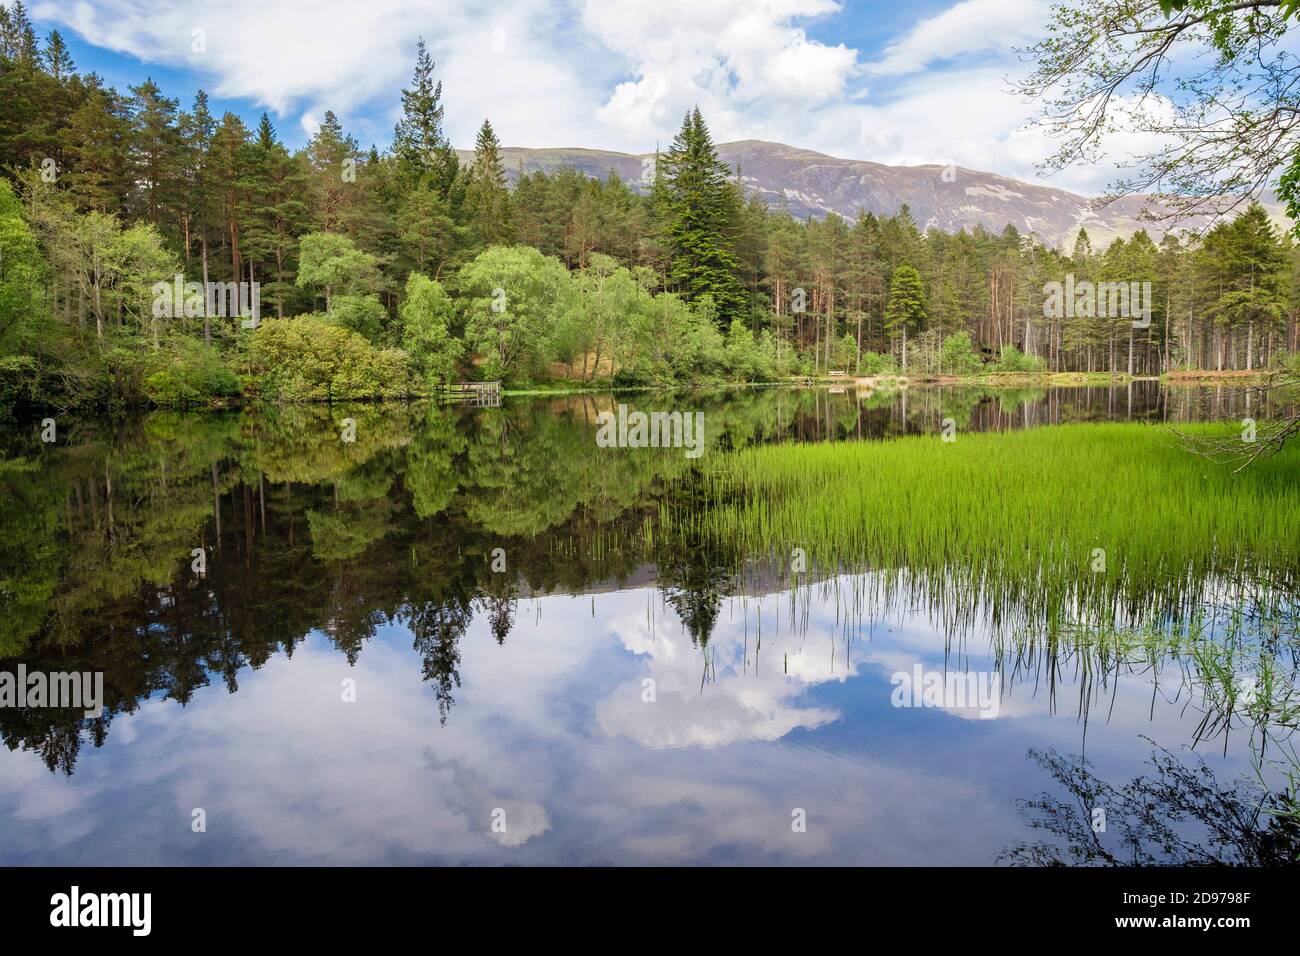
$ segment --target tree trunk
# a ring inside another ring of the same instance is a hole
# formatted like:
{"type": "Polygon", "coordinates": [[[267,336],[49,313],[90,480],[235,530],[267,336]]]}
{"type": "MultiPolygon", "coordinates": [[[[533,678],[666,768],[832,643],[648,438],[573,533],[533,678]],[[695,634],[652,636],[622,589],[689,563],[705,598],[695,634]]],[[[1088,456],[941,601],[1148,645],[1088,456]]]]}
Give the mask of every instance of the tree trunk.
{"type": "Polygon", "coordinates": [[[208,249],[206,239],[206,233],[201,237],[201,250],[204,304],[203,311],[204,319],[203,324],[205,345],[211,345],[211,328],[208,304],[210,299],[209,288],[208,249]]]}

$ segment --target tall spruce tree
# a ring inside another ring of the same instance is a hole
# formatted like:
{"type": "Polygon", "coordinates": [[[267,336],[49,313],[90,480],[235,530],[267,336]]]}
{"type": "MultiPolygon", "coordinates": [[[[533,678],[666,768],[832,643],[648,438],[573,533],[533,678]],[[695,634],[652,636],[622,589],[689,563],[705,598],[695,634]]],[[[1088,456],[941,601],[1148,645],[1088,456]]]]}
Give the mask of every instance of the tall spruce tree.
{"type": "Polygon", "coordinates": [[[432,188],[452,207],[458,204],[459,159],[443,134],[442,83],[433,79],[434,65],[422,37],[418,43],[416,64],[410,89],[402,89],[403,116],[395,125],[392,152],[397,162],[403,185],[409,190],[425,187],[432,188]]]}
{"type": "Polygon", "coordinates": [[[732,319],[745,316],[748,301],[738,276],[739,264],[733,245],[738,212],[735,192],[728,180],[728,167],[719,158],[698,107],[688,113],[669,150],[656,165],[654,198],[660,218],[662,237],[671,254],[669,280],[690,302],[711,295],[722,327],[728,327],[732,319]]]}
{"type": "Polygon", "coordinates": [[[0,18],[0,54],[28,66],[36,66],[39,55],[36,34],[25,7],[21,0],[17,0],[0,18]]]}
{"type": "Polygon", "coordinates": [[[54,79],[62,81],[72,76],[75,72],[75,66],[70,53],[59,31],[55,30],[47,34],[46,47],[41,56],[46,70],[54,79]]]}
{"type": "Polygon", "coordinates": [[[506,244],[513,241],[514,231],[510,205],[510,197],[500,155],[500,144],[489,121],[485,118],[476,137],[474,162],[469,173],[466,191],[466,206],[470,225],[478,241],[485,245],[506,244]]]}

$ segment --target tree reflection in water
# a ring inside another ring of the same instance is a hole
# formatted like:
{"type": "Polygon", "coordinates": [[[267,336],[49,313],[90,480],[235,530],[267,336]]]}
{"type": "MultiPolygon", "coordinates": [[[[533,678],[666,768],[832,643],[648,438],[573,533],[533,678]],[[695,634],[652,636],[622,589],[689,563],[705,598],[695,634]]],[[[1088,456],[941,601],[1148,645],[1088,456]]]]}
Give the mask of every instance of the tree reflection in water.
{"type": "MultiPolygon", "coordinates": [[[[350,663],[356,663],[381,626],[408,627],[443,723],[447,721],[460,685],[461,642],[477,612],[498,644],[506,643],[521,596],[614,590],[634,579],[657,585],[697,647],[708,646],[726,598],[744,591],[754,573],[763,592],[787,587],[782,575],[755,570],[774,555],[747,554],[735,540],[718,541],[690,519],[665,528],[665,506],[674,518],[708,509],[716,490],[703,467],[674,449],[601,449],[594,442],[596,415],[621,400],[615,395],[584,395],[472,410],[414,405],[282,408],[226,414],[155,414],[109,422],[69,421],[57,446],[42,444],[35,429],[0,428],[0,667],[104,672],[105,712],[92,722],[76,711],[0,709],[0,737],[8,748],[36,750],[50,770],[71,774],[85,742],[102,746],[114,715],[134,713],[149,698],[187,705],[199,689],[218,683],[233,695],[249,672],[320,634],[350,663]],[[345,414],[356,420],[355,441],[341,442],[336,422],[345,414]],[[491,556],[499,548],[508,555],[508,573],[493,571],[491,556]],[[204,574],[191,570],[196,548],[207,557],[204,574]]],[[[693,395],[686,401],[706,414],[706,462],[735,448],[768,441],[834,441],[936,430],[944,415],[954,415],[971,430],[1107,418],[1105,389],[1017,396],[956,389],[914,389],[904,411],[890,394],[833,396],[817,390],[766,389],[725,396],[693,395]]],[[[1193,419],[1202,414],[1187,395],[1181,407],[1152,384],[1135,417],[1193,419]]],[[[681,397],[637,395],[640,408],[674,407],[681,397]]]]}
{"type": "Polygon", "coordinates": [[[1044,792],[1034,798],[1018,801],[1031,828],[1055,839],[1019,842],[1000,853],[999,861],[1017,866],[1230,866],[1271,867],[1300,864],[1300,807],[1295,789],[1269,790],[1256,781],[1241,779],[1223,785],[1202,759],[1183,760],[1151,742],[1155,749],[1148,762],[1153,770],[1117,788],[1097,776],[1084,757],[1062,755],[1053,750],[1030,749],[1028,756],[1049,772],[1065,792],[1059,796],[1044,792]],[[1094,829],[1094,810],[1104,809],[1104,833],[1094,829]]]}

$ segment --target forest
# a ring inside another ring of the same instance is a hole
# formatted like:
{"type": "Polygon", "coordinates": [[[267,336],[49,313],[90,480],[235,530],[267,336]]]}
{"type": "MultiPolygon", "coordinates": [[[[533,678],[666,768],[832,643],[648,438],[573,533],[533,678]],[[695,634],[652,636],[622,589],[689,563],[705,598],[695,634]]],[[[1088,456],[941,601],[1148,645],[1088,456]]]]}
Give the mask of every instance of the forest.
{"type": "Polygon", "coordinates": [[[443,89],[422,39],[391,144],[362,147],[330,111],[302,150],[287,149],[266,113],[252,130],[233,112],[215,117],[202,90],[186,109],[148,78],[122,92],[76,67],[58,31],[39,40],[21,1],[0,8],[0,400],[5,406],[100,407],[228,404],[252,398],[286,402],[429,395],[447,382],[486,379],[517,387],[652,387],[774,381],[835,371],[858,375],[967,376],[990,372],[1155,375],[1177,370],[1253,370],[1295,362],[1300,256],[1257,203],[1199,235],[1171,231],[1157,243],[1144,231],[1097,249],[1082,228],[1066,254],[1016,230],[921,231],[905,205],[894,214],[800,220],[744,190],[740,175],[720,161],[700,110],[690,112],[644,184],[588,177],[572,169],[507,176],[496,131],[483,119],[470,162],[463,162],[444,134],[443,89]],[[1068,281],[1150,283],[1150,322],[1137,327],[1128,315],[1046,314],[1044,289],[1068,281]]]}

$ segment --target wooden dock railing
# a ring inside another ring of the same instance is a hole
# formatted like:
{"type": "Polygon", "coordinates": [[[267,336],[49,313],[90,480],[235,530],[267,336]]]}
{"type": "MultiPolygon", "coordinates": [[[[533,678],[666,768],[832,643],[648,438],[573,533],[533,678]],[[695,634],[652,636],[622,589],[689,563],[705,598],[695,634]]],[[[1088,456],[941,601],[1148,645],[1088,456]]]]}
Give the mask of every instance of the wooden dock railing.
{"type": "Polygon", "coordinates": [[[501,401],[499,380],[489,382],[472,382],[448,383],[443,390],[443,394],[449,399],[455,401],[466,401],[477,405],[490,406],[499,406],[501,401]]]}

